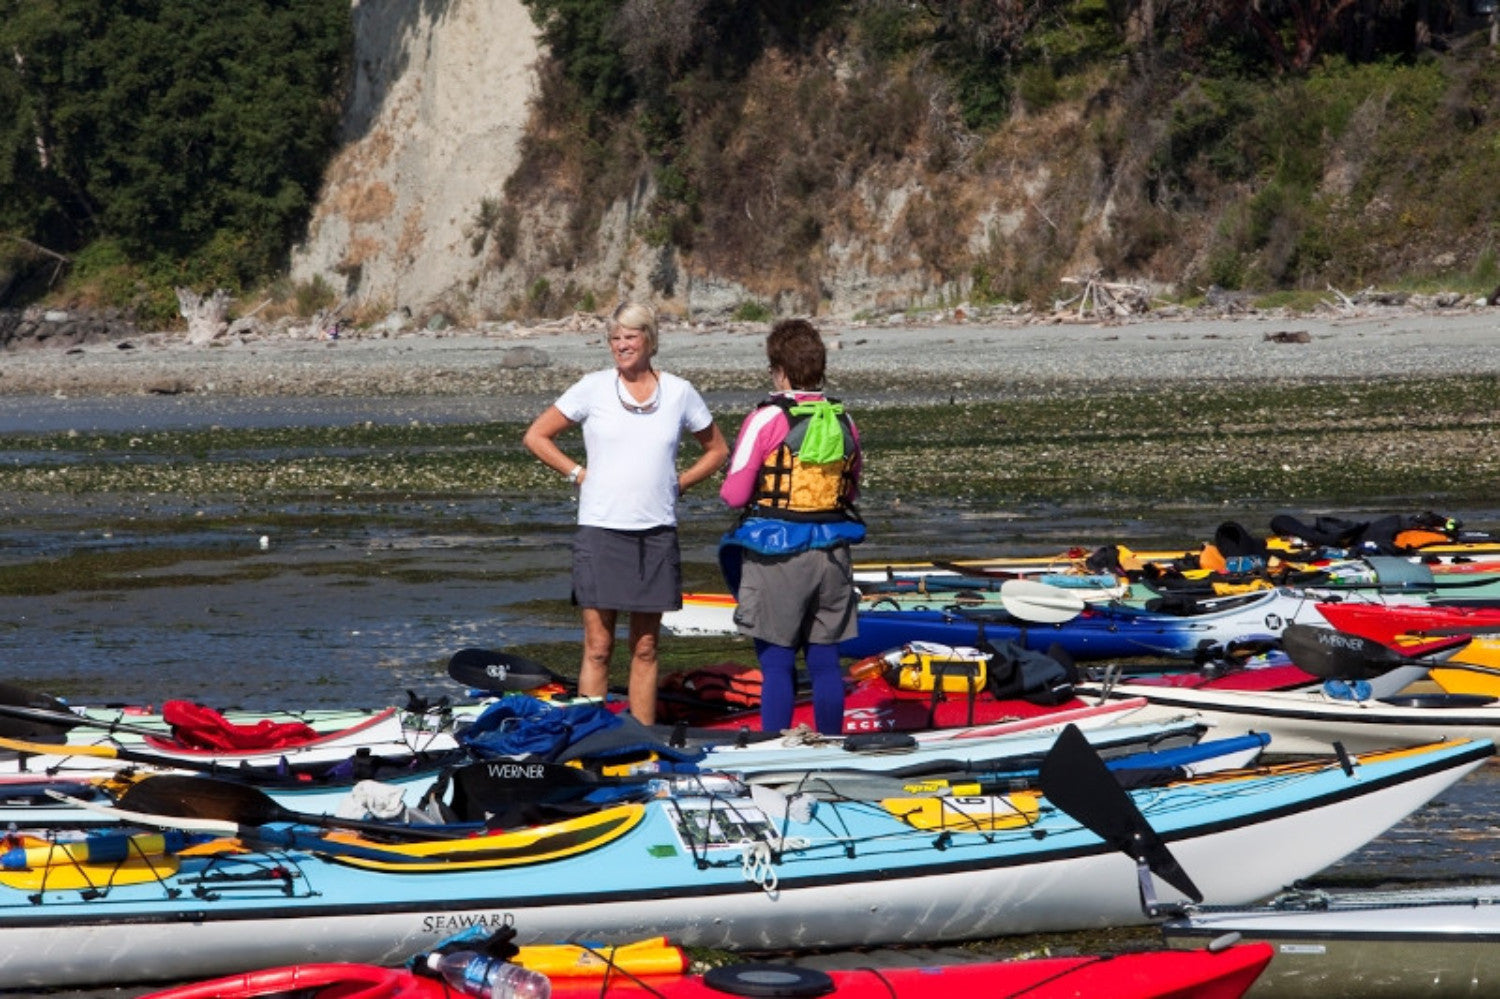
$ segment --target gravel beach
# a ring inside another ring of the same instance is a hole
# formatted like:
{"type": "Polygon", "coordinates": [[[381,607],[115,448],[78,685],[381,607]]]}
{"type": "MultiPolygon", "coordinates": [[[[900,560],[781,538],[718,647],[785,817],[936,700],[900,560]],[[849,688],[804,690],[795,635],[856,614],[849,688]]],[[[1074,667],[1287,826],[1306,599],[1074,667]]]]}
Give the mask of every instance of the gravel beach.
{"type": "MultiPolygon", "coordinates": [[[[858,323],[818,321],[831,347],[830,372],[837,390],[908,388],[915,392],[1080,382],[1136,383],[1282,378],[1374,378],[1394,376],[1500,373],[1500,309],[1464,308],[1448,310],[1381,309],[1346,316],[1255,313],[1232,317],[1156,316],[1105,323],[994,319],[964,321],[951,314],[929,322],[858,323]]],[[[583,371],[608,365],[602,320],[587,315],[545,325],[379,335],[356,332],[334,340],[267,335],[192,346],[179,333],[150,333],[125,342],[0,351],[0,395],[84,397],[187,394],[252,397],[536,395],[556,391],[583,371]]],[[[764,324],[693,325],[664,323],[658,365],[693,379],[704,390],[756,389],[762,377],[764,324]]]]}

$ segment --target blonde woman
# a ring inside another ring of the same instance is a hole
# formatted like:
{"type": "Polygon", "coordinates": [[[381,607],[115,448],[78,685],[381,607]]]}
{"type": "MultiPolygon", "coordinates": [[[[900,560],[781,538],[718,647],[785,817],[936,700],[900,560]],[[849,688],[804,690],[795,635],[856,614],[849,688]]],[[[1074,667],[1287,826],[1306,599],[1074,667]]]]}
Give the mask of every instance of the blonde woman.
{"type": "Polygon", "coordinates": [[[682,607],[682,588],[675,501],[682,492],[711,477],[728,459],[728,446],[699,393],[688,381],[653,367],[659,334],[653,309],[627,301],[613,312],[607,338],[614,366],[583,376],[532,422],[523,439],[528,450],[578,488],[578,528],[573,541],[572,588],[584,629],[578,691],[585,696],[604,697],[619,613],[629,614],[630,675],[628,694],[631,715],[647,725],[655,722],[660,624],[662,613],[682,607]],[[580,463],[558,447],[557,436],[572,426],[582,426],[585,457],[580,463]],[[689,467],[679,473],[676,459],[684,431],[696,438],[703,451],[689,467]]]}

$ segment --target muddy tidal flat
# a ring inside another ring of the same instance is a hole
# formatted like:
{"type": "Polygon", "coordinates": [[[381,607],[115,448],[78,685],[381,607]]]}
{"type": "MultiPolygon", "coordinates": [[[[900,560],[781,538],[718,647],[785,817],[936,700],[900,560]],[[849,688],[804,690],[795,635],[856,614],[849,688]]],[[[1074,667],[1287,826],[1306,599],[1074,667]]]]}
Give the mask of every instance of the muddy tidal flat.
{"type": "MultiPolygon", "coordinates": [[[[542,659],[563,675],[576,671],[578,629],[566,579],[574,494],[520,447],[523,426],[581,372],[608,365],[601,326],[559,327],[323,340],[258,340],[190,348],[169,333],[66,351],[0,352],[0,648],[6,681],[78,701],[154,703],[182,697],[221,707],[369,707],[419,696],[462,696],[444,668],[460,647],[504,648],[542,659]]],[[[872,530],[861,561],[1056,553],[1105,544],[1191,546],[1228,519],[1263,532],[1273,514],[1370,516],[1434,509],[1500,534],[1500,309],[1445,314],[1157,319],[1108,325],[1007,323],[829,324],[830,386],[859,421],[868,456],[863,509],[872,530]]],[[[1488,856],[1452,844],[1456,815],[1478,830],[1492,825],[1490,782],[1437,803],[1330,874],[1336,881],[1374,882],[1393,872],[1422,881],[1467,876],[1488,856]]],[[[766,387],[762,326],[664,328],[658,364],[699,384],[727,436],[766,387]]],[[[709,488],[684,496],[680,511],[687,587],[720,590],[714,546],[732,518],[709,488]]],[[[665,641],[667,668],[754,656],[738,638],[665,641]]],[[[1005,953],[1097,949],[1109,941],[1074,938],[1006,941],[1005,953]]]]}
{"type": "MultiPolygon", "coordinates": [[[[0,353],[0,641],[13,681],[42,683],[69,697],[157,699],[206,692],[253,704],[283,698],[290,673],[304,702],[332,703],[444,689],[442,665],[457,646],[480,644],[552,648],[567,669],[577,626],[567,600],[566,549],[574,495],[519,445],[525,423],[581,372],[609,363],[598,323],[562,327],[190,347],[164,333],[135,344],[0,353]]],[[[873,531],[858,556],[867,561],[1021,552],[1040,554],[1108,543],[1194,545],[1227,519],[1264,531],[1274,513],[1359,515],[1437,509],[1480,529],[1500,526],[1500,311],[1142,321],[1113,324],[829,324],[830,384],[859,420],[868,455],[862,507],[873,531]]],[[[727,436],[764,389],[763,327],[677,325],[663,328],[658,364],[700,385],[727,436]]],[[[710,488],[684,496],[681,517],[689,588],[720,589],[713,547],[731,519],[710,488]]]]}

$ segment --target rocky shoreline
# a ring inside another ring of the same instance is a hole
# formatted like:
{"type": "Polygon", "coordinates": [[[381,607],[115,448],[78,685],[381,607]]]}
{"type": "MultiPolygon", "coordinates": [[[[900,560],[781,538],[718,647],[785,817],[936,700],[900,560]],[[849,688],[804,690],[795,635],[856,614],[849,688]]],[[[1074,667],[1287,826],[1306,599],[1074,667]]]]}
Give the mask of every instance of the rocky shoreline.
{"type": "MultiPolygon", "coordinates": [[[[1112,318],[947,311],[916,320],[901,315],[873,321],[818,320],[831,347],[830,377],[840,391],[982,392],[1008,386],[1018,391],[1067,383],[1138,383],[1287,378],[1363,378],[1500,373],[1500,309],[1471,305],[1420,308],[1406,305],[1351,307],[1309,315],[1256,311],[1162,311],[1112,318]]],[[[248,328],[196,345],[180,332],[143,332],[123,318],[56,313],[0,325],[0,395],[77,397],[188,394],[261,397],[436,396],[557,391],[583,371],[607,365],[603,318],[586,314],[534,325],[495,323],[472,329],[323,331],[308,325],[248,328]]],[[[757,388],[762,372],[764,323],[670,323],[663,326],[658,365],[691,378],[705,390],[757,388]]]]}

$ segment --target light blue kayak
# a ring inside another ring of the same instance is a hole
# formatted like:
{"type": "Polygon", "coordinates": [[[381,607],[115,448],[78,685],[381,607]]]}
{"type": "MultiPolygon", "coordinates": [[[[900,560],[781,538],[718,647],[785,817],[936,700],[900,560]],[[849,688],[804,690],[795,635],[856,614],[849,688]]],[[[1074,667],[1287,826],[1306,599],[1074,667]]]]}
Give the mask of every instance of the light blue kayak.
{"type": "MultiPolygon", "coordinates": [[[[1045,797],[1027,793],[976,798],[819,801],[753,790],[748,796],[666,794],[545,826],[448,842],[405,844],[327,838],[305,828],[271,826],[236,830],[262,851],[207,847],[87,864],[98,882],[89,886],[39,884],[37,871],[0,878],[0,988],[58,986],[204,977],[269,965],[331,960],[394,964],[465,927],[515,925],[518,944],[574,939],[623,942],[663,933],[684,946],[777,950],[943,941],[1146,923],[1138,864],[1045,797]]],[[[1348,769],[1332,760],[1119,793],[1154,829],[1193,882],[1152,880],[1165,902],[1198,895],[1214,905],[1248,903],[1327,867],[1368,842],[1490,758],[1494,744],[1478,740],[1356,757],[1348,769]]],[[[199,820],[197,832],[231,831],[199,820]]]]}

